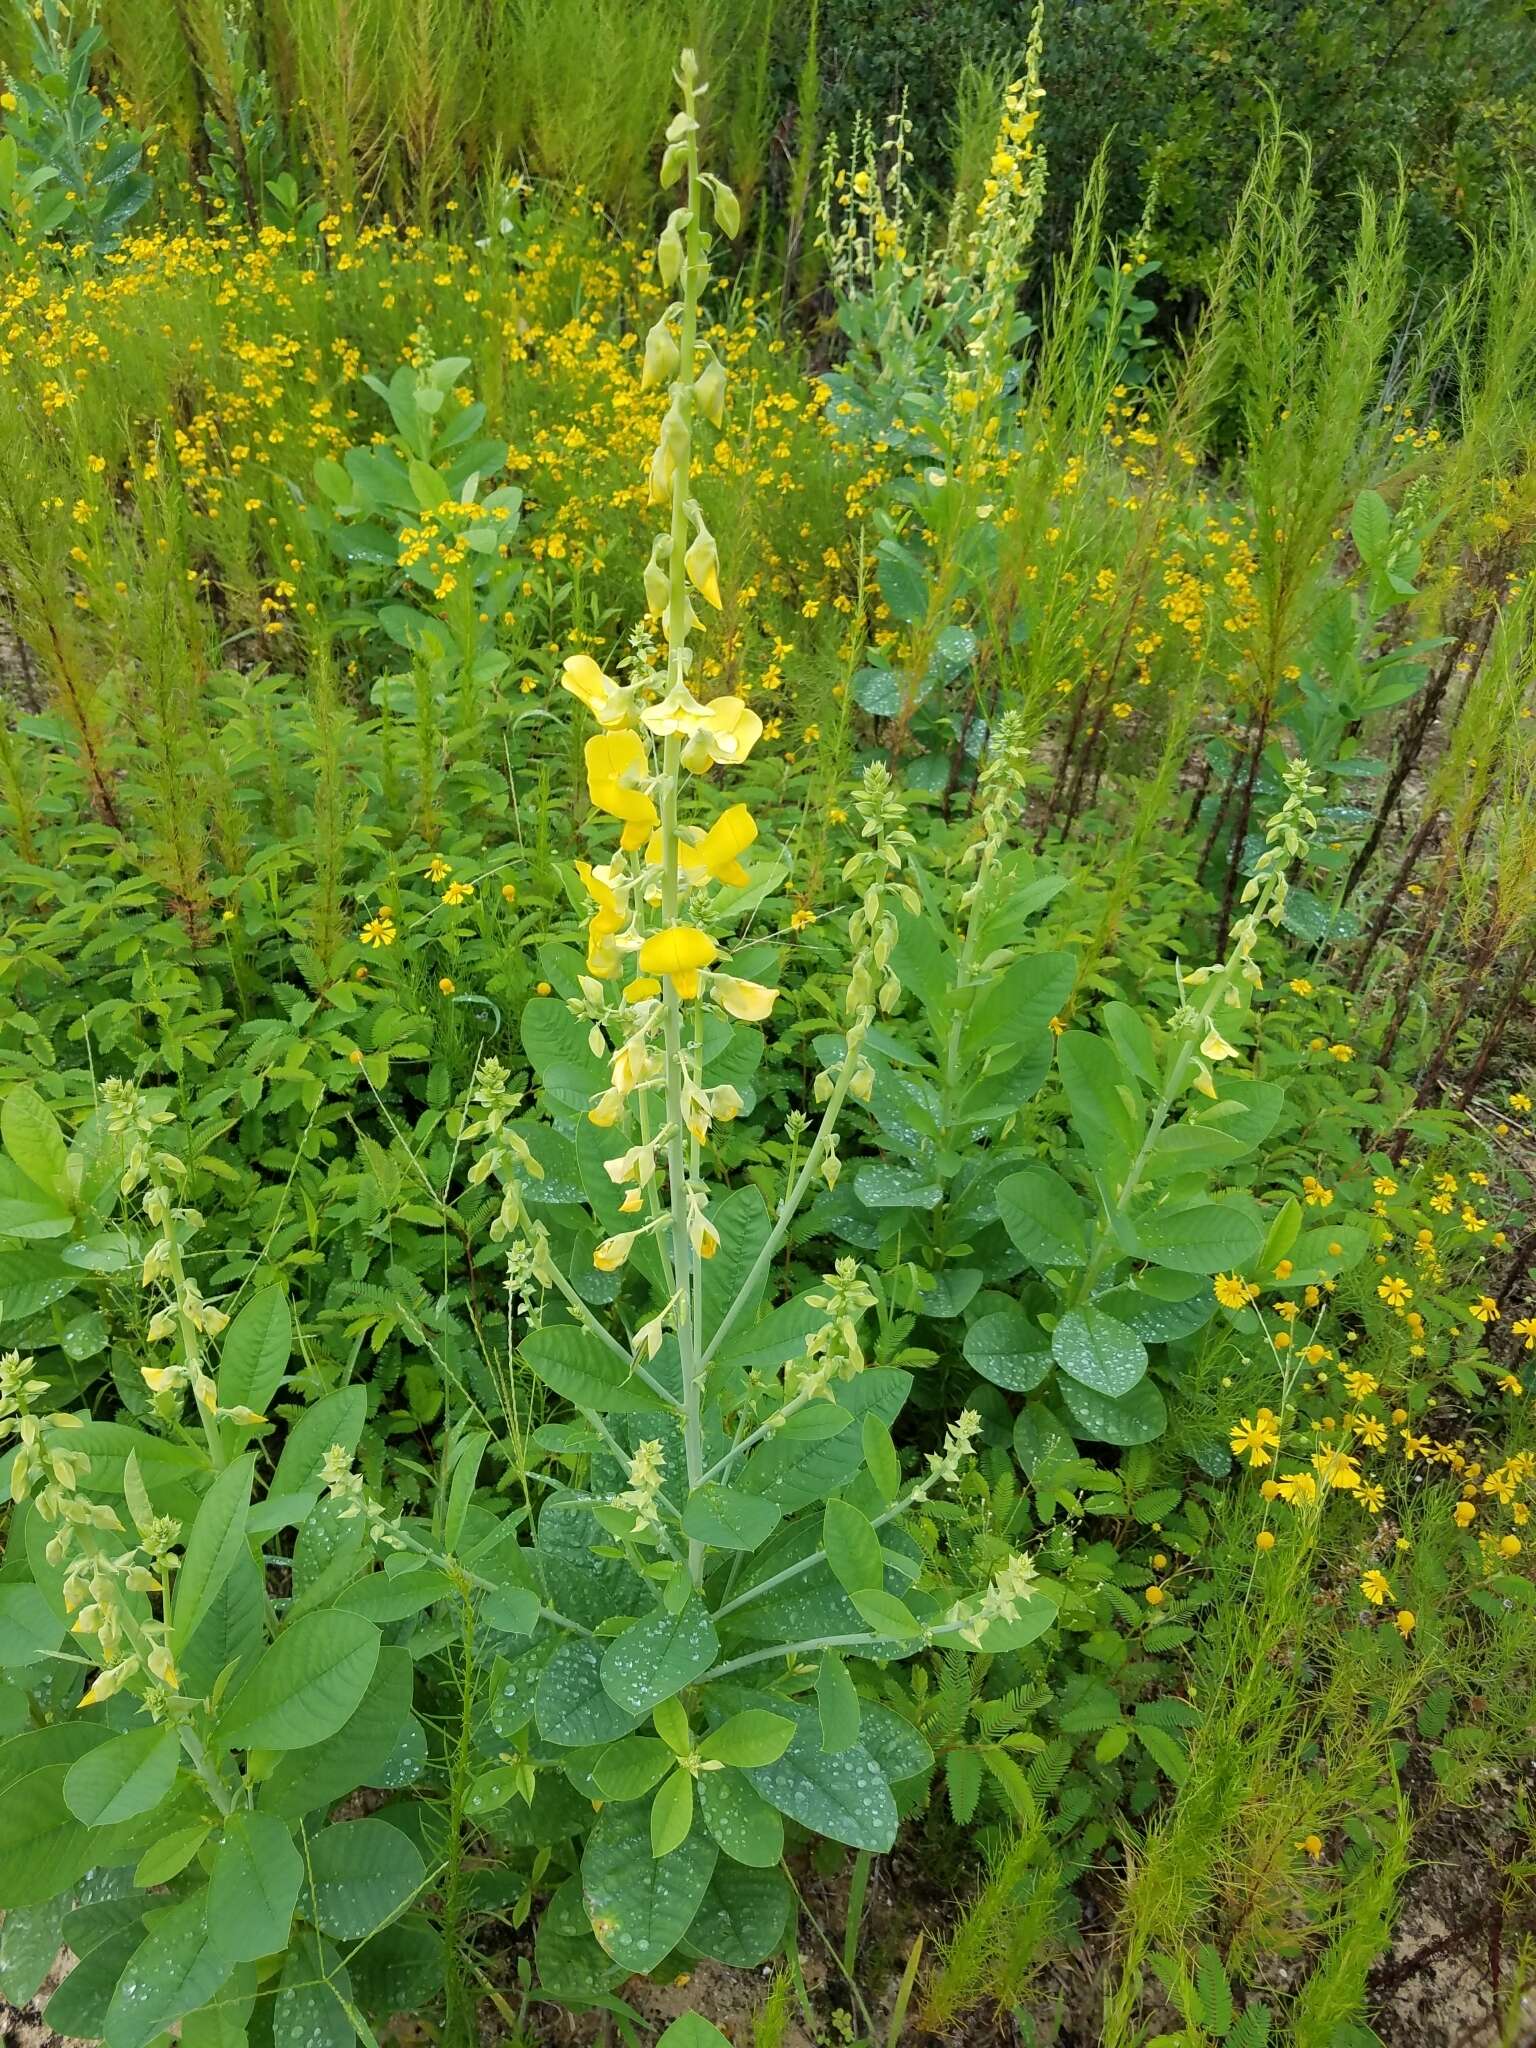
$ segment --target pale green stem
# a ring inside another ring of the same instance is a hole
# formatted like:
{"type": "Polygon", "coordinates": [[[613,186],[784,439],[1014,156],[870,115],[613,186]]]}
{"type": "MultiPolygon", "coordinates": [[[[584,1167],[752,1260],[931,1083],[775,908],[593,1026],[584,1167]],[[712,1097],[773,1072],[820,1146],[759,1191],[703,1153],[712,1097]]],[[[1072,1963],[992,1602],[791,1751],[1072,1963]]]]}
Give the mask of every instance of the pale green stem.
{"type": "MultiPolygon", "coordinates": [[[[715,1666],[695,1682],[700,1685],[714,1682],[738,1671],[765,1662],[828,1649],[854,1648],[889,1642],[894,1638],[873,1632],[807,1639],[793,1643],[777,1645],[715,1666]]],[[[911,1653],[928,1646],[937,1638],[958,1633],[970,1624],[968,1618],[926,1627],[919,1636],[912,1639],[911,1653]]]]}
{"type": "MultiPolygon", "coordinates": [[[[715,1610],[712,1619],[719,1621],[738,1609],[754,1602],[826,1561],[826,1550],[819,1548],[805,1558],[753,1586],[715,1610]]],[[[871,1521],[871,1527],[878,1529],[905,1512],[914,1503],[927,1498],[931,1482],[920,1481],[906,1494],[871,1521]]]]}
{"type": "Polygon", "coordinates": [[[755,1294],[784,1240],[814,1176],[822,1162],[848,1090],[867,1025],[862,1022],[851,1027],[845,1039],[845,1056],[813,1142],[797,1177],[782,1200],[771,1231],[741,1287],[703,1351],[701,1365],[707,1367],[755,1294]]]}
{"type": "MultiPolygon", "coordinates": [[[[671,1211],[673,1284],[682,1380],[686,1474],[689,1493],[697,1486],[703,1466],[702,1392],[703,1373],[695,1311],[701,1287],[688,1222],[688,1190],[682,1094],[683,1056],[680,997],[673,976],[663,977],[663,1020],[666,1072],[668,1197],[671,1211]]],[[[687,193],[689,212],[684,261],[678,380],[673,388],[674,401],[690,426],[689,438],[673,468],[670,529],[669,596],[667,627],[669,688],[686,681],[688,604],[686,564],[694,367],[702,254],[696,132],[690,131],[687,141],[687,193]]],[[[674,732],[665,740],[660,792],[662,921],[667,928],[679,922],[678,789],[681,773],[681,738],[674,732]]],[[[689,1572],[696,1585],[703,1581],[703,1545],[689,1541],[689,1572]]],[[[693,113],[693,88],[685,82],[685,111],[693,113]]]]}

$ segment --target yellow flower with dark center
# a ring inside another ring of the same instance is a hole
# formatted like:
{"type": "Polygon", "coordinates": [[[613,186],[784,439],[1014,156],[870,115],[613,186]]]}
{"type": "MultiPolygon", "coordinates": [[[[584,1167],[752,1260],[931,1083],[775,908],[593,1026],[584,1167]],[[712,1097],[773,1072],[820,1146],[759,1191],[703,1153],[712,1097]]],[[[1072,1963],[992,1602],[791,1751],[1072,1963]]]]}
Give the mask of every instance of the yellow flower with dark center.
{"type": "Polygon", "coordinates": [[[637,785],[649,775],[649,761],[642,738],[632,731],[620,731],[597,735],[586,742],[584,752],[590,802],[599,810],[623,822],[620,844],[625,851],[641,847],[659,824],[659,814],[649,793],[637,785]]]}
{"type": "Polygon", "coordinates": [[[693,926],[673,926],[655,933],[646,940],[640,951],[639,965],[643,974],[660,976],[671,980],[679,996],[686,1000],[698,995],[701,970],[708,967],[717,955],[717,947],[707,934],[693,926]]]}

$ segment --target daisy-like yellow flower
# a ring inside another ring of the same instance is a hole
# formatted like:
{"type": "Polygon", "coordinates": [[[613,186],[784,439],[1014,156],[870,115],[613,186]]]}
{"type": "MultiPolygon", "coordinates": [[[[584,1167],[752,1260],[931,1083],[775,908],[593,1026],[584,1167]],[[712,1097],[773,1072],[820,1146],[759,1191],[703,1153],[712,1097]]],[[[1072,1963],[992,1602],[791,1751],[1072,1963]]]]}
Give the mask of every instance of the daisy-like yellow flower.
{"type": "Polygon", "coordinates": [[[1374,1193],[1383,1198],[1390,1198],[1398,1193],[1398,1183],[1389,1175],[1379,1175],[1374,1178],[1372,1184],[1374,1193]]]}
{"type": "Polygon", "coordinates": [[[1351,1062],[1355,1056],[1354,1048],[1346,1043],[1333,1043],[1328,1048],[1330,1057],[1341,1064],[1351,1062]]]}
{"type": "Polygon", "coordinates": [[[1279,1420],[1268,1407],[1260,1407],[1254,1420],[1243,1417],[1230,1431],[1230,1444],[1233,1457],[1247,1457],[1253,1469],[1271,1464],[1273,1452],[1278,1449],[1280,1442],[1279,1420]]]}
{"type": "Polygon", "coordinates": [[[1377,1289],[1378,1297],[1390,1308],[1401,1311],[1413,1296],[1413,1288],[1401,1276],[1387,1275],[1380,1282],[1377,1289]]]}
{"type": "Polygon", "coordinates": [[[1313,984],[1306,977],[1297,977],[1290,980],[1288,985],[1292,993],[1304,998],[1312,996],[1314,992],[1313,984]]]}
{"type": "Polygon", "coordinates": [[[1371,1450],[1379,1450],[1385,1445],[1387,1434],[1386,1425],[1380,1418],[1361,1412],[1347,1419],[1364,1445],[1371,1450]]]}
{"type": "Polygon", "coordinates": [[[381,905],[377,913],[364,924],[359,935],[362,945],[376,948],[392,946],[399,934],[388,906],[381,905]]]}
{"type": "Polygon", "coordinates": [[[792,912],[789,922],[791,930],[795,932],[801,931],[818,921],[818,914],[806,907],[799,907],[792,912]]]}
{"type": "Polygon", "coordinates": [[[454,908],[460,907],[471,899],[475,892],[473,883],[458,881],[449,883],[439,900],[448,907],[454,908]]]}
{"type": "Polygon", "coordinates": [[[1383,1488],[1375,1482],[1362,1482],[1355,1492],[1355,1498],[1368,1513],[1379,1514],[1384,1506],[1385,1497],[1383,1488]]]}
{"type": "Polygon", "coordinates": [[[1316,1502],[1318,1494],[1317,1481],[1311,1472],[1298,1472],[1281,1475],[1274,1481],[1277,1496],[1294,1509],[1316,1502]]]}
{"type": "Polygon", "coordinates": [[[1476,1517],[1477,1509],[1474,1502],[1465,1499],[1458,1502],[1453,1511],[1453,1519],[1458,1527],[1462,1529],[1469,1527],[1476,1517]]]}
{"type": "Polygon", "coordinates": [[[1334,1199],[1334,1190],[1324,1184],[1313,1175],[1303,1175],[1302,1185],[1304,1204],[1308,1206],[1326,1207],[1331,1205],[1334,1199]]]}
{"type": "Polygon", "coordinates": [[[1524,1091],[1514,1091],[1507,1098],[1509,1108],[1519,1114],[1529,1114],[1534,1106],[1531,1096],[1524,1091]]]}
{"type": "Polygon", "coordinates": [[[1321,1483],[1336,1490],[1355,1491],[1361,1487],[1362,1476],[1354,1459],[1340,1447],[1329,1447],[1312,1455],[1311,1462],[1321,1483]]]}
{"type": "Polygon", "coordinates": [[[1522,1340],[1524,1349],[1528,1351],[1536,1350],[1536,1316],[1516,1319],[1510,1326],[1513,1335],[1522,1340]]]}
{"type": "Polygon", "coordinates": [[[1500,1320],[1500,1310],[1496,1299],[1486,1294],[1481,1294],[1469,1305],[1468,1314],[1473,1320],[1484,1326],[1500,1320]]]}
{"type": "Polygon", "coordinates": [[[439,854],[434,854],[429,861],[425,871],[427,880],[434,884],[442,882],[452,873],[452,865],[439,854]]]}
{"type": "Polygon", "coordinates": [[[1234,1310],[1243,1308],[1258,1299],[1259,1289],[1236,1274],[1218,1274],[1213,1281],[1213,1291],[1218,1302],[1223,1307],[1234,1310]]]}
{"type": "Polygon", "coordinates": [[[1389,1582],[1384,1574],[1375,1568],[1365,1572],[1360,1581],[1360,1593],[1373,1606],[1380,1607],[1392,1596],[1389,1582]]]}

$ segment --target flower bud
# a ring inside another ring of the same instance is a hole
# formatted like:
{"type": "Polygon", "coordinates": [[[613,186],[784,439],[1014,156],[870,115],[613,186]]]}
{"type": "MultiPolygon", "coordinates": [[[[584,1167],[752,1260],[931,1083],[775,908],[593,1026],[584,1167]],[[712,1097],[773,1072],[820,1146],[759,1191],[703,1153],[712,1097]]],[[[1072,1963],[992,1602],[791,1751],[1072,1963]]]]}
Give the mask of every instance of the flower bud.
{"type": "Polygon", "coordinates": [[[652,326],[646,337],[640,389],[647,391],[669,383],[676,374],[681,360],[679,348],[664,317],[652,326]]]}
{"type": "Polygon", "coordinates": [[[723,423],[726,386],[726,373],[713,351],[706,349],[704,363],[694,381],[694,394],[700,411],[713,427],[719,428],[723,423]]]}
{"type": "Polygon", "coordinates": [[[702,523],[685,556],[685,566],[690,578],[707,602],[719,610],[722,604],[718,575],[718,553],[712,536],[702,523]]]}

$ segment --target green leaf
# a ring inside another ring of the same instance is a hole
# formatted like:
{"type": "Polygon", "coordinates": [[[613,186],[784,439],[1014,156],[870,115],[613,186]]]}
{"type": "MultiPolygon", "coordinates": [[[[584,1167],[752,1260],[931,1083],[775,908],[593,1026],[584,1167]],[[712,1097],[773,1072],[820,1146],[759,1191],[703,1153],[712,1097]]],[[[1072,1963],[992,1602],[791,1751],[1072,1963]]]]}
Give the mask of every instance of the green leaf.
{"type": "Polygon", "coordinates": [[[317,1485],[320,1469],[332,1445],[339,1444],[349,1456],[355,1451],[367,1413],[367,1392],[362,1384],[352,1384],[326,1396],[304,1409],[290,1429],[266,1493],[269,1500],[301,1494],[317,1485]]]}
{"type": "Polygon", "coordinates": [[[1264,1242],[1264,1226],[1252,1205],[1207,1200],[1178,1210],[1157,1210],[1133,1224],[1135,1247],[1141,1255],[1175,1271],[1205,1275],[1227,1270],[1245,1270],[1257,1256],[1264,1242]]]}
{"type": "Polygon", "coordinates": [[[1008,1391],[1031,1393],[1048,1376],[1052,1365],[1050,1339],[1021,1309],[1010,1307],[981,1316],[966,1333],[962,1351],[968,1363],[984,1378],[1008,1391]]]}
{"type": "Polygon", "coordinates": [[[1234,2009],[1231,1986],[1219,1950],[1211,1943],[1202,1943],[1198,1949],[1196,1982],[1201,2008],[1201,2020],[1206,2031],[1219,2036],[1225,2036],[1233,2025],[1234,2009]]]}
{"type": "Polygon", "coordinates": [[[207,1917],[208,1891],[204,1888],[168,1909],[129,1958],[110,2003],[104,2031],[107,2048],[145,2048],[177,2020],[209,2002],[221,1989],[229,1975],[229,1961],[210,1934],[207,1917]]]}
{"type": "Polygon", "coordinates": [[[319,1744],[285,1753],[260,1788],[261,1809],[294,1819],[364,1786],[385,1784],[387,1765],[411,1727],[414,1669],[410,1652],[401,1646],[382,1647],[375,1669],[363,1698],[338,1732],[319,1744]]]}
{"type": "Polygon", "coordinates": [[[667,1856],[685,1841],[692,1827],[694,1803],[692,1776],[680,1768],[675,1768],[658,1789],[650,1806],[650,1842],[653,1859],[667,1856]]]}
{"type": "Polygon", "coordinates": [[[222,1840],[214,1858],[209,1882],[209,1917],[223,1949],[232,1961],[254,1961],[287,1948],[293,1915],[304,1878],[304,1863],[285,1822],[271,1814],[239,1809],[226,1820],[222,1840]]]}
{"type": "Polygon", "coordinates": [[[1011,1175],[998,1186],[996,1196],[999,1217],[1015,1247],[1039,1271],[1060,1267],[1073,1268],[1086,1264],[1088,1252],[1084,1207],[1066,1179],[1045,1165],[1031,1164],[1011,1175]]]}
{"type": "Polygon", "coordinates": [[[600,1413],[660,1415],[672,1412],[666,1403],[632,1373],[626,1361],[589,1333],[572,1325],[558,1325],[527,1333],[520,1348],[528,1365],[548,1387],[576,1406],[600,1413]]]}
{"type": "Polygon", "coordinates": [[[29,1085],[21,1084],[10,1089],[0,1107],[0,1136],[7,1154],[23,1175],[39,1189],[67,1204],[70,1194],[67,1144],[55,1113],[29,1085]]]}
{"type": "Polygon", "coordinates": [[[584,1638],[562,1640],[538,1678],[533,1715],[541,1738],[564,1747],[587,1747],[616,1740],[631,1732],[639,1715],[625,1710],[610,1696],[602,1680],[603,1646],[584,1638]]]}
{"type": "Polygon", "coordinates": [[[1052,1333],[1052,1354],[1060,1369],[1078,1383],[1112,1399],[1129,1392],[1144,1377],[1148,1362],[1145,1346],[1132,1330],[1094,1306],[1066,1311],[1052,1333]]]}
{"type": "Polygon", "coordinates": [[[588,1839],[580,1864],[583,1897],[595,1936],[606,1954],[630,1972],[651,1971],[686,1935],[710,1881],[717,1858],[716,1844],[696,1832],[668,1855],[658,1858],[651,1854],[649,1814],[633,1804],[605,1807],[588,1839]]]}
{"type": "Polygon", "coordinates": [[[212,1830],[212,1821],[204,1820],[175,1830],[163,1837],[142,1855],[134,1871],[134,1885],[140,1889],[147,1889],[168,1882],[186,1868],[212,1830]]]}
{"type": "Polygon", "coordinates": [[[795,1720],[765,1709],[746,1709],[730,1717],[699,1745],[702,1759],[740,1767],[762,1767],[777,1761],[784,1753],[796,1732],[795,1720]]]}
{"type": "Polygon", "coordinates": [[[339,1995],[348,1980],[332,1947],[308,1930],[288,1951],[272,2012],[271,2039],[286,2048],[357,2048],[358,2037],[339,1995]]]}
{"type": "Polygon", "coordinates": [[[1187,1780],[1189,1769],[1188,1758],[1178,1739],[1166,1730],[1139,1720],[1135,1725],[1136,1737],[1153,1761],[1176,1786],[1182,1786],[1187,1780]]]}
{"type": "Polygon", "coordinates": [[[1124,1395],[1110,1398],[1068,1378],[1059,1382],[1062,1398],[1080,1435],[1123,1448],[1154,1441],[1166,1431],[1168,1418],[1163,1395],[1152,1380],[1144,1379],[1124,1395]]]}
{"type": "Polygon", "coordinates": [[[632,1735],[607,1746],[593,1767],[592,1778],[606,1799],[632,1801],[646,1796],[674,1766],[676,1757],[666,1743],[654,1737],[632,1735]]]}
{"type": "Polygon", "coordinates": [[[241,1555],[245,1541],[247,1516],[255,1467],[254,1455],[235,1460],[220,1473],[203,1497],[187,1541],[183,1562],[173,1581],[173,1642],[178,1651],[186,1649],[241,1555]]]}
{"type": "Polygon", "coordinates": [[[312,1885],[308,1907],[309,1916],[322,1931],[343,1940],[359,1940],[377,1930],[406,1905],[421,1887],[426,1875],[422,1854],[411,1837],[382,1818],[370,1817],[333,1824],[312,1838],[309,1847],[309,1868],[312,1885]]]}
{"type": "Polygon", "coordinates": [[[684,1532],[691,1539],[715,1548],[736,1551],[753,1551],[760,1547],[782,1518],[780,1508],[760,1496],[709,1481],[691,1493],[680,1518],[684,1532]]]}
{"type": "Polygon", "coordinates": [[[903,624],[914,624],[926,616],[928,601],[927,583],[922,567],[917,558],[895,540],[888,537],[878,544],[877,578],[882,596],[894,617],[903,624]]]}
{"type": "Polygon", "coordinates": [[[316,1744],[335,1734],[353,1713],[366,1692],[380,1655],[379,1629],[362,1617],[339,1609],[304,1616],[276,1638],[222,1712],[217,1732],[219,1743],[228,1748],[292,1750],[316,1744]]]}
{"type": "Polygon", "coordinates": [[[898,1641],[909,1640],[921,1633],[920,1624],[910,1610],[898,1597],[878,1588],[869,1588],[849,1596],[868,1627],[880,1634],[898,1641]]]}
{"type": "Polygon", "coordinates": [[[865,1464],[883,1501],[888,1505],[895,1500],[900,1490],[901,1468],[889,1427],[877,1413],[870,1411],[863,1416],[861,1426],[861,1445],[865,1464]]]}
{"type": "Polygon", "coordinates": [[[894,1842],[897,1825],[896,1804],[879,1765],[867,1749],[858,1744],[832,1755],[820,1749],[820,1728],[813,1723],[803,1729],[778,1763],[746,1773],[756,1790],[774,1807],[810,1830],[853,1847],[884,1853],[894,1842]]]}
{"type": "Polygon", "coordinates": [[[878,1536],[868,1518],[858,1509],[839,1499],[828,1500],[823,1519],[823,1545],[832,1573],[848,1593],[883,1589],[884,1561],[878,1536]]]}
{"type": "Polygon", "coordinates": [[[87,1866],[90,1857],[89,1834],[67,1806],[62,1788],[72,1765],[58,1762],[32,1771],[9,1786],[0,1802],[0,1909],[36,1906],[68,1888],[87,1866]]]}
{"type": "Polygon", "coordinates": [[[217,1373],[218,1402],[221,1407],[243,1406],[263,1415],[285,1376],[292,1346],[292,1315],[284,1290],[274,1285],[259,1289],[236,1313],[223,1337],[217,1373]]]}
{"type": "Polygon", "coordinates": [[[30,1908],[8,1910],[0,1927],[0,1995],[13,2006],[27,2006],[51,1970],[62,1943],[62,1927],[69,1901],[61,1897],[30,1908]]]}
{"type": "Polygon", "coordinates": [[[772,1955],[782,1941],[792,1899],[789,1885],[781,1871],[745,1867],[728,1859],[719,1862],[689,1933],[689,1945],[705,1956],[736,1969],[754,1969],[772,1955]]]}
{"type": "Polygon", "coordinates": [[[167,1796],[175,1780],[181,1745],[172,1727],[149,1727],[118,1736],[85,1754],[71,1766],[63,1785],[65,1803],[78,1821],[93,1827],[107,1827],[153,1811],[167,1796]]]}
{"type": "Polygon", "coordinates": [[[1384,499],[1375,490],[1365,489],[1357,497],[1351,516],[1351,535],[1362,561],[1372,569],[1384,559],[1391,538],[1392,515],[1384,499]]]}
{"type": "Polygon", "coordinates": [[[730,1859],[753,1868],[772,1868],[780,1862],[784,1846],[783,1823],[777,1811],[769,1805],[738,1770],[731,1769],[700,1775],[699,1798],[704,1826],[730,1859]]]}
{"type": "Polygon", "coordinates": [[[646,1713],[660,1701],[671,1698],[709,1669],[718,1658],[719,1642],[708,1613],[697,1596],[691,1595],[677,1616],[661,1610],[633,1624],[610,1643],[601,1661],[601,1680],[605,1691],[627,1712],[636,1716],[646,1713]]]}
{"type": "Polygon", "coordinates": [[[1084,1031],[1068,1031],[1057,1043],[1058,1064],[1075,1131],[1096,1163],[1103,1164],[1116,1158],[1132,1159],[1142,1139],[1143,1119],[1139,1094],[1120,1056],[1109,1042],[1084,1031]]]}
{"type": "Polygon", "coordinates": [[[687,2013],[671,2023],[657,2041],[656,2048],[731,2048],[727,2038],[707,2020],[697,2013],[687,2013]]]}
{"type": "Polygon", "coordinates": [[[860,1707],[858,1694],[843,1659],[834,1651],[825,1650],[820,1660],[816,1685],[818,1717],[823,1750],[830,1754],[841,1753],[858,1743],[860,1727],[860,1707]]]}

